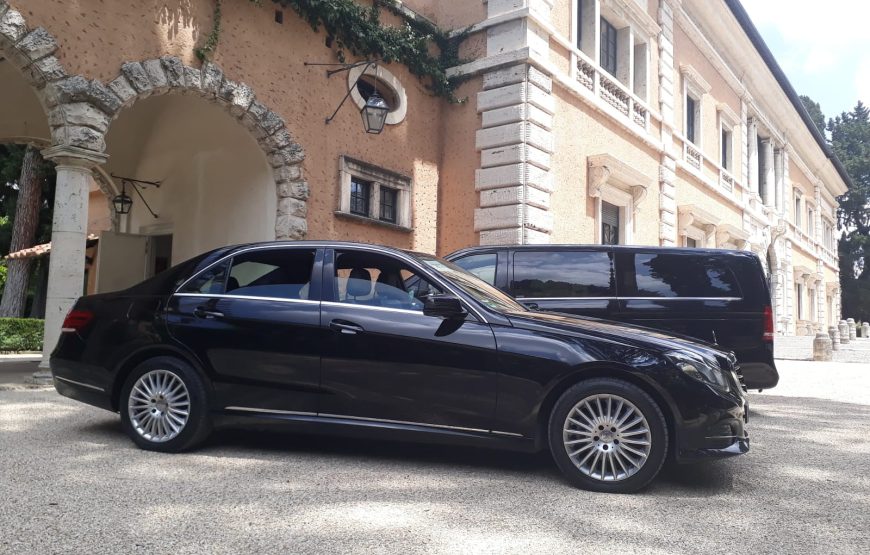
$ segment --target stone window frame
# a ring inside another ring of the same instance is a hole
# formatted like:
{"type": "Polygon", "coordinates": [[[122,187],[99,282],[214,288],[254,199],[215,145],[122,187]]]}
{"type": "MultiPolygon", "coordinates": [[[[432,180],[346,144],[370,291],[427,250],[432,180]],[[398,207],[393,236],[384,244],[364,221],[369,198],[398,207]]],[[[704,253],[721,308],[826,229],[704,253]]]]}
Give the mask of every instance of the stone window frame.
{"type": "Polygon", "coordinates": [[[682,121],[682,129],[683,137],[687,141],[692,143],[698,150],[702,150],[703,146],[703,131],[704,113],[703,106],[704,98],[709,92],[711,88],[710,84],[691,66],[687,64],[680,64],[680,70],[682,81],[682,103],[683,108],[682,121]],[[695,141],[689,141],[688,124],[688,98],[690,97],[695,101],[694,124],[694,129],[695,141]]]}
{"type": "Polygon", "coordinates": [[[803,211],[802,207],[804,203],[802,203],[803,199],[803,191],[797,187],[793,187],[793,212],[792,223],[798,230],[802,230],[803,211]]]}
{"type": "Polygon", "coordinates": [[[610,155],[601,154],[587,157],[587,166],[588,196],[595,198],[595,243],[600,244],[602,240],[601,234],[602,220],[602,201],[620,207],[620,244],[631,244],[633,236],[637,212],[640,204],[647,195],[651,182],[649,177],[610,155]]]}
{"type": "Polygon", "coordinates": [[[343,155],[339,159],[339,206],[335,213],[338,216],[406,231],[412,231],[412,178],[356,159],[343,155]],[[351,183],[353,176],[371,183],[368,206],[369,212],[368,216],[364,216],[350,212],[351,196],[351,183]],[[396,198],[396,219],[395,223],[380,219],[380,200],[382,187],[389,188],[397,191],[396,198]]]}
{"type": "Polygon", "coordinates": [[[720,145],[719,166],[730,174],[734,176],[735,162],[735,131],[739,126],[739,117],[727,104],[721,103],[717,106],[718,134],[720,145]],[[728,145],[728,165],[722,164],[722,158],[723,148],[722,141],[724,132],[730,133],[730,145],[728,145]]]}
{"type": "Polygon", "coordinates": [[[638,2],[606,0],[572,0],[571,5],[571,15],[570,42],[597,64],[601,71],[605,72],[645,103],[649,100],[650,82],[650,52],[653,39],[661,30],[655,21],[638,2]],[[616,71],[612,74],[604,68],[602,61],[601,44],[602,37],[601,24],[602,19],[615,28],[617,34],[616,71]],[[626,32],[629,36],[626,42],[626,32]]]}

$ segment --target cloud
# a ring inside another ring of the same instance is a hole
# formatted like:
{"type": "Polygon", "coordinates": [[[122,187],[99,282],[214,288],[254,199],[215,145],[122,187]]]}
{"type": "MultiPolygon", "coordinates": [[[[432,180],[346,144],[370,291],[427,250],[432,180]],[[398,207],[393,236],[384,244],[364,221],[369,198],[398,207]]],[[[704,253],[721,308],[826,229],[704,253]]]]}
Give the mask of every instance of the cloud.
{"type": "Polygon", "coordinates": [[[870,36],[865,28],[870,17],[870,2],[850,0],[826,0],[822,2],[815,0],[743,0],[743,4],[755,24],[760,28],[775,30],[790,49],[788,56],[792,61],[800,60],[799,67],[807,74],[819,74],[833,71],[844,62],[858,56],[870,58],[870,36]]]}

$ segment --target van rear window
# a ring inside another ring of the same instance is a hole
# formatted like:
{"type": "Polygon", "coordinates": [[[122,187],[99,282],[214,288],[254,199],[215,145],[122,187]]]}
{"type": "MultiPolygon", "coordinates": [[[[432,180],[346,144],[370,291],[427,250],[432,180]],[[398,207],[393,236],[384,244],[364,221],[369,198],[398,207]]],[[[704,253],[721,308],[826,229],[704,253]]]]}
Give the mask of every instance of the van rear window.
{"type": "Polygon", "coordinates": [[[528,298],[551,297],[610,297],[615,296],[614,280],[610,253],[598,251],[519,251],[514,254],[514,274],[511,289],[513,296],[528,298]]]}
{"type": "Polygon", "coordinates": [[[633,261],[634,272],[630,272],[631,264],[627,265],[620,292],[620,297],[692,297],[713,298],[742,297],[735,275],[721,260],[714,257],[689,254],[663,253],[635,253],[627,256],[626,261],[633,261]]]}

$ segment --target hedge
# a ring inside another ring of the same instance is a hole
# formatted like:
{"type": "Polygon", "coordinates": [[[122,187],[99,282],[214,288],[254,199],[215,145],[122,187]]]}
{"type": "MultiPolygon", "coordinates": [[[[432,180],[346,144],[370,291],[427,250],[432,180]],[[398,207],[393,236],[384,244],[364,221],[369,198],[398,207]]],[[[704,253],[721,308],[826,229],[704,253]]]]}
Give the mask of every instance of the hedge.
{"type": "Polygon", "coordinates": [[[44,321],[40,319],[10,318],[0,318],[0,352],[5,351],[42,351],[44,321]]]}

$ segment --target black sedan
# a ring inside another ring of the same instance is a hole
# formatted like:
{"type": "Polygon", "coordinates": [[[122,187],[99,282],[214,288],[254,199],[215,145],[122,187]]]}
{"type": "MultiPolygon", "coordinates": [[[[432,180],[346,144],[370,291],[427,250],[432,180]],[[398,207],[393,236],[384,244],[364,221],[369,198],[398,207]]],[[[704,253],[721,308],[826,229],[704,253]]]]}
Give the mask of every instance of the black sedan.
{"type": "Polygon", "coordinates": [[[189,449],[204,441],[215,424],[241,420],[280,421],[296,430],[496,447],[525,451],[548,449],[570,483],[595,491],[626,492],[642,488],[657,475],[668,453],[679,461],[744,454],[750,445],[745,430],[746,404],[734,355],[700,343],[650,330],[598,320],[531,311],[461,268],[432,256],[371,245],[330,242],[277,242],[222,248],[197,257],[124,291],[80,298],[67,317],[51,362],[55,388],[65,396],[120,413],[124,429],[140,448],[171,453],[189,449]]]}

